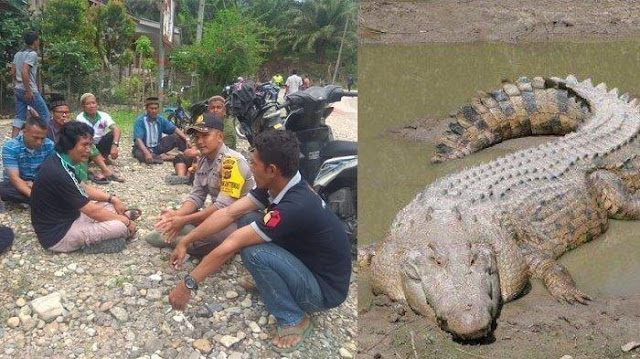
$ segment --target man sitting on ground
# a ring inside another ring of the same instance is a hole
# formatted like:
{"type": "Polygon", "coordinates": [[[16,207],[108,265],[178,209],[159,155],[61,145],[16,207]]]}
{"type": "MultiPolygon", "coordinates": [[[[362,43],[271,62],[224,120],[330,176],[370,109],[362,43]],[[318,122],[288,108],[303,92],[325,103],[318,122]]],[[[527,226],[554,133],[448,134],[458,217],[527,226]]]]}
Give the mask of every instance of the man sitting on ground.
{"type": "MultiPolygon", "coordinates": [[[[58,140],[60,130],[64,124],[68,122],[70,110],[68,105],[63,98],[59,98],[50,102],[50,108],[52,115],[52,120],[49,124],[47,135],[48,138],[55,142],[58,140]]],[[[98,150],[95,145],[92,145],[90,157],[90,160],[99,166],[100,171],[100,175],[93,175],[92,181],[97,184],[108,184],[110,180],[115,180],[121,182],[125,181],[114,174],[114,171],[108,168],[103,157],[100,155],[98,150]]],[[[82,182],[86,182],[89,178],[88,163],[78,163],[75,167],[77,179],[82,182]]]]}
{"type": "MultiPolygon", "coordinates": [[[[158,230],[151,233],[145,240],[152,245],[158,247],[175,246],[182,236],[187,234],[213,213],[232,204],[238,199],[246,195],[254,186],[254,181],[247,161],[241,154],[228,148],[223,142],[223,121],[218,117],[210,113],[206,113],[202,124],[198,126],[192,126],[187,130],[188,134],[195,136],[195,143],[201,154],[199,159],[192,190],[189,195],[178,210],[163,210],[160,219],[155,226],[158,230]],[[211,205],[199,211],[204,205],[207,195],[211,196],[211,205]]],[[[200,241],[192,243],[187,249],[190,254],[201,257],[207,254],[236,229],[236,224],[232,223],[221,231],[200,241]]]]}
{"type": "MultiPolygon", "coordinates": [[[[141,162],[149,164],[155,163],[160,165],[165,160],[174,160],[166,153],[177,147],[182,153],[191,146],[182,130],[181,130],[163,117],[158,115],[159,111],[159,101],[157,97],[148,97],[145,103],[146,113],[139,116],[134,123],[134,139],[133,156],[141,162]],[[168,135],[163,137],[164,134],[168,135]]],[[[177,176],[186,176],[188,167],[191,166],[192,158],[188,157],[183,157],[185,162],[174,163],[177,176]]]]}
{"type": "Polygon", "coordinates": [[[94,176],[93,181],[102,185],[106,181],[112,180],[120,182],[124,182],[116,173],[106,167],[106,164],[118,158],[119,142],[121,131],[109,114],[98,110],[98,106],[96,98],[92,93],[84,93],[80,99],[83,108],[83,112],[77,115],[76,120],[85,123],[94,129],[94,136],[93,143],[96,149],[92,149],[92,156],[91,160],[96,163],[104,163],[107,171],[102,171],[100,175],[94,176]]]}
{"type": "Polygon", "coordinates": [[[32,185],[40,166],[44,162],[46,158],[54,153],[54,143],[46,137],[47,131],[47,123],[39,117],[33,117],[28,119],[25,125],[23,133],[5,142],[2,148],[2,152],[4,172],[4,179],[0,187],[0,196],[3,201],[9,201],[23,203],[29,203],[29,199],[32,189],[32,185]]]}
{"type": "Polygon", "coordinates": [[[266,131],[256,136],[252,167],[256,187],[251,192],[228,207],[216,211],[199,226],[182,239],[171,254],[170,265],[175,268],[181,267],[189,244],[209,237],[238,220],[238,228],[207,256],[170,292],[169,301],[174,309],[183,310],[191,294],[206,277],[216,271],[240,250],[244,266],[250,271],[267,309],[277,320],[276,334],[272,342],[274,351],[290,351],[300,346],[302,339],[308,337],[312,328],[312,322],[307,313],[317,312],[338,306],[346,299],[351,271],[351,259],[350,246],[346,232],[341,222],[298,172],[299,154],[299,142],[290,131],[266,131]],[[257,213],[258,209],[266,209],[266,213],[257,213]]]}
{"type": "Polygon", "coordinates": [[[233,119],[233,117],[227,115],[226,110],[225,103],[225,99],[221,96],[217,95],[210,98],[207,103],[209,112],[224,120],[224,142],[226,146],[236,151],[236,137],[233,119]]]}
{"type": "Polygon", "coordinates": [[[43,247],[55,252],[69,252],[81,249],[86,253],[111,253],[123,251],[127,240],[137,229],[133,220],[139,217],[140,210],[126,210],[125,204],[114,195],[108,194],[94,187],[80,184],[75,173],[75,165],[88,161],[93,137],[93,129],[84,123],[72,121],[64,125],[60,131],[55,154],[47,158],[41,166],[42,170],[34,182],[31,197],[31,221],[39,241],[43,247]]]}

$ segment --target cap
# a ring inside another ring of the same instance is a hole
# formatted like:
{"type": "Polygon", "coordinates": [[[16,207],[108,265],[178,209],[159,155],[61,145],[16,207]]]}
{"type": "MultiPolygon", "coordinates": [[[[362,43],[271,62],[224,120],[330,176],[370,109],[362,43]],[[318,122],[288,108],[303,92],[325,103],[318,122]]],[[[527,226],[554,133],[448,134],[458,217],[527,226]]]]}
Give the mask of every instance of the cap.
{"type": "Polygon", "coordinates": [[[95,97],[96,96],[91,93],[85,93],[81,95],[80,100],[81,104],[84,104],[85,100],[90,97],[95,97]]]}
{"type": "Polygon", "coordinates": [[[212,130],[216,130],[223,131],[224,125],[223,120],[217,116],[211,113],[205,113],[203,116],[203,121],[198,125],[192,125],[187,128],[186,132],[191,135],[194,131],[206,133],[212,130]]]}
{"type": "Polygon", "coordinates": [[[159,105],[159,98],[157,97],[148,97],[145,101],[145,106],[147,106],[153,104],[159,105]]]}

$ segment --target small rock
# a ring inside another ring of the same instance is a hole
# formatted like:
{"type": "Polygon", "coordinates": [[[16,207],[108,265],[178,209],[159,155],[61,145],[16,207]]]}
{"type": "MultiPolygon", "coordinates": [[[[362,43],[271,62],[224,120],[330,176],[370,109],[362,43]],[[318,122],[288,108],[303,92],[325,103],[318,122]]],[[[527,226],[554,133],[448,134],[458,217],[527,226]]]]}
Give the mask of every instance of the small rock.
{"type": "Polygon", "coordinates": [[[249,295],[240,303],[242,307],[246,308],[250,308],[252,305],[251,296],[249,295]]]}
{"type": "Polygon", "coordinates": [[[339,353],[342,358],[353,358],[352,354],[346,349],[341,347],[339,350],[339,353]]]}
{"type": "Polygon", "coordinates": [[[624,352],[628,352],[638,347],[640,347],[640,342],[632,341],[634,342],[629,342],[621,347],[622,351],[624,352]]]}
{"type": "Polygon", "coordinates": [[[52,321],[57,317],[63,314],[64,309],[61,303],[61,295],[58,291],[45,296],[35,299],[31,303],[32,308],[33,306],[33,311],[43,320],[48,323],[52,321]]]}
{"type": "Polygon", "coordinates": [[[261,327],[262,326],[267,324],[267,318],[265,316],[261,316],[259,319],[258,323],[261,327]]]}
{"type": "Polygon", "coordinates": [[[158,288],[152,288],[148,290],[146,295],[147,299],[151,300],[155,300],[163,298],[162,297],[162,290],[158,288]]]}
{"type": "Polygon", "coordinates": [[[241,340],[237,338],[229,335],[225,335],[219,339],[219,342],[225,346],[227,348],[229,348],[236,343],[240,341],[241,340]]]}
{"type": "Polygon", "coordinates": [[[14,328],[18,327],[20,323],[20,319],[17,317],[12,317],[7,320],[7,324],[10,328],[14,328]]]}
{"type": "Polygon", "coordinates": [[[77,269],[77,265],[76,263],[72,263],[68,265],[67,268],[72,271],[75,271],[77,269]]]}
{"type": "Polygon", "coordinates": [[[59,325],[57,322],[53,322],[46,325],[43,330],[47,336],[51,336],[56,333],[59,329],[59,325]]]}
{"type": "Polygon", "coordinates": [[[225,298],[231,299],[236,298],[238,297],[238,293],[236,291],[230,290],[231,291],[227,291],[225,295],[227,297],[225,298]]]}
{"type": "Polygon", "coordinates": [[[54,272],[54,276],[59,277],[60,277],[64,276],[64,272],[60,270],[58,270],[54,272]]]}
{"type": "Polygon", "coordinates": [[[22,297],[21,297],[16,301],[16,305],[19,307],[22,307],[26,305],[26,300],[22,297]]]}
{"type": "Polygon", "coordinates": [[[153,281],[158,282],[162,281],[162,277],[158,274],[154,274],[149,276],[149,279],[153,281]]]}
{"type": "Polygon", "coordinates": [[[114,307],[110,309],[110,313],[120,322],[127,322],[129,318],[128,313],[125,309],[118,307],[114,307]]]}
{"type": "Polygon", "coordinates": [[[210,352],[212,348],[212,346],[208,339],[198,339],[193,342],[193,347],[198,350],[202,353],[206,354],[210,352]]]}
{"type": "Polygon", "coordinates": [[[183,315],[179,314],[178,315],[174,315],[172,318],[174,321],[179,323],[183,321],[184,319],[183,315]]]}
{"type": "Polygon", "coordinates": [[[255,333],[259,333],[261,332],[261,328],[260,327],[256,322],[252,321],[248,323],[248,325],[252,332],[255,333]]]}

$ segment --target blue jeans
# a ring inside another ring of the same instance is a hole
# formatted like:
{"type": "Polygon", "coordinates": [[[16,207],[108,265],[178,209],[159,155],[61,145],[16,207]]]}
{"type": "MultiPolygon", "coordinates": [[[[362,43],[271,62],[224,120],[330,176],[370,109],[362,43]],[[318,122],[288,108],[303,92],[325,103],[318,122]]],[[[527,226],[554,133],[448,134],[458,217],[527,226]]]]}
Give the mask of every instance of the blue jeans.
{"type": "Polygon", "coordinates": [[[25,90],[15,89],[16,107],[16,117],[20,120],[24,122],[26,119],[27,105],[29,105],[35,109],[38,113],[40,117],[48,123],[50,122],[50,114],[46,104],[43,98],[40,93],[34,92],[32,99],[26,101],[23,99],[25,92],[25,90]]]}
{"type": "MultiPolygon", "coordinates": [[[[241,255],[244,265],[251,274],[261,295],[267,309],[277,320],[278,326],[283,327],[295,326],[301,322],[306,314],[326,310],[323,304],[322,293],[315,277],[305,265],[292,254],[274,243],[264,243],[246,247],[241,250],[241,255]]],[[[245,225],[256,219],[262,220],[262,215],[252,213],[242,217],[238,222],[238,227],[245,225]]]]}

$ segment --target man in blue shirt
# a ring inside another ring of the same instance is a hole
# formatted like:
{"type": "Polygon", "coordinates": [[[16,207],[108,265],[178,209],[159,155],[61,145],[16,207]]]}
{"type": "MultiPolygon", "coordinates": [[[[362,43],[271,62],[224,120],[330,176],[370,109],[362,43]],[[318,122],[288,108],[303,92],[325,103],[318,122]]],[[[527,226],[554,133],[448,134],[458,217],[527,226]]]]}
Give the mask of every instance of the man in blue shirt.
{"type": "Polygon", "coordinates": [[[2,150],[4,173],[3,181],[0,187],[0,196],[3,201],[9,201],[25,203],[29,203],[29,199],[33,182],[40,166],[48,156],[54,153],[54,142],[47,138],[47,123],[42,118],[36,117],[27,119],[23,134],[17,136],[8,141],[3,145],[2,150]]]}
{"type": "Polygon", "coordinates": [[[175,268],[181,267],[189,244],[219,232],[236,220],[238,228],[204,258],[170,293],[169,300],[174,309],[183,310],[191,294],[206,277],[216,271],[240,250],[244,265],[251,274],[267,309],[277,320],[277,328],[271,348],[282,353],[299,348],[303,339],[309,336],[312,328],[312,322],[308,314],[336,307],[346,300],[351,272],[351,253],[346,231],[341,222],[298,172],[300,148],[294,133],[286,131],[265,131],[255,138],[252,166],[256,187],[246,196],[241,198],[229,206],[218,210],[182,239],[171,254],[170,265],[175,268]]]}
{"type": "MultiPolygon", "coordinates": [[[[134,123],[134,137],[133,156],[141,162],[149,164],[155,163],[160,164],[168,157],[163,158],[162,155],[176,147],[181,151],[185,151],[190,145],[183,131],[161,116],[158,115],[159,111],[159,101],[157,97],[148,97],[145,102],[146,113],[139,116],[134,123]],[[164,134],[168,135],[163,137],[164,134]]],[[[178,174],[184,176],[186,173],[178,174]]]]}

